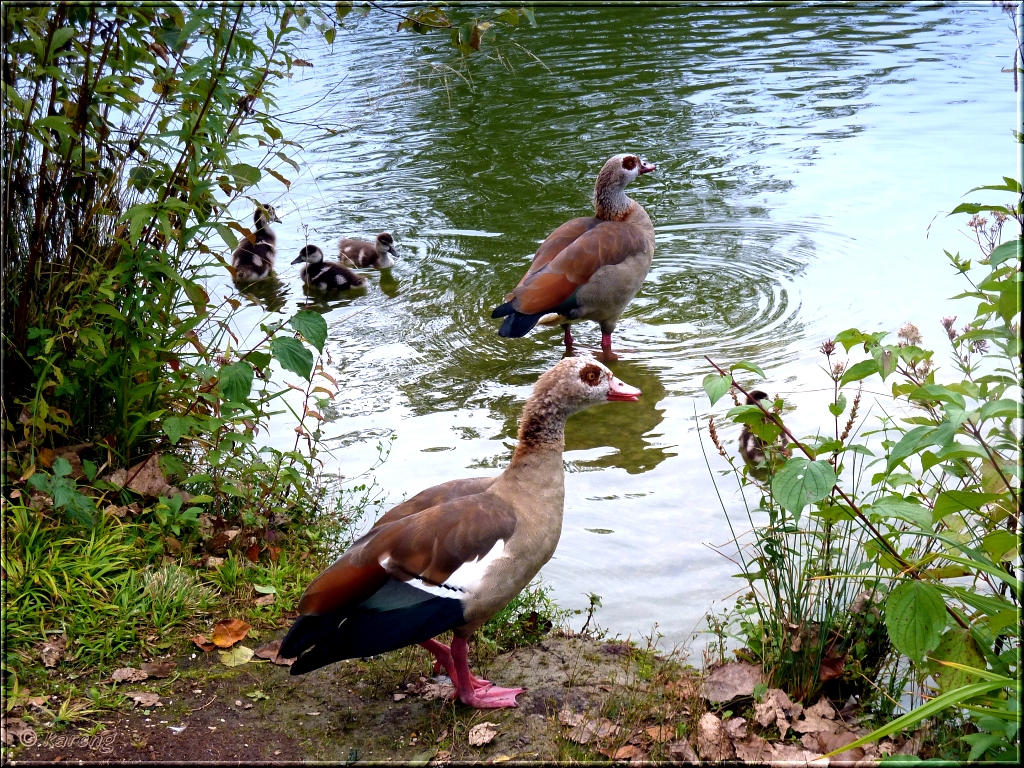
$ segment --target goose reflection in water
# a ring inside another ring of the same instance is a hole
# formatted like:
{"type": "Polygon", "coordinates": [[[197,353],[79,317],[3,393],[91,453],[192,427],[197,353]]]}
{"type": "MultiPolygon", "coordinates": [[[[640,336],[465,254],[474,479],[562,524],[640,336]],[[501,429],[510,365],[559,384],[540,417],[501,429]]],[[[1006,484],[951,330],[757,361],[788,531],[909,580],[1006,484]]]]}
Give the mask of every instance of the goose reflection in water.
{"type": "Polygon", "coordinates": [[[289,292],[288,287],[274,272],[256,281],[242,283],[236,282],[235,285],[240,294],[254,304],[269,312],[279,312],[285,309],[289,292]]]}
{"type": "Polygon", "coordinates": [[[640,474],[652,470],[675,453],[651,443],[662,436],[654,432],[664,419],[664,410],[657,407],[659,402],[666,397],[667,392],[655,369],[637,361],[621,359],[610,365],[616,377],[626,377],[642,390],[643,394],[630,410],[612,406],[595,410],[598,418],[587,418],[585,413],[579,415],[567,425],[565,436],[566,460],[574,467],[581,470],[616,467],[624,469],[628,474],[640,474]],[[611,447],[616,450],[592,459],[575,459],[571,452],[592,450],[611,447]]]}

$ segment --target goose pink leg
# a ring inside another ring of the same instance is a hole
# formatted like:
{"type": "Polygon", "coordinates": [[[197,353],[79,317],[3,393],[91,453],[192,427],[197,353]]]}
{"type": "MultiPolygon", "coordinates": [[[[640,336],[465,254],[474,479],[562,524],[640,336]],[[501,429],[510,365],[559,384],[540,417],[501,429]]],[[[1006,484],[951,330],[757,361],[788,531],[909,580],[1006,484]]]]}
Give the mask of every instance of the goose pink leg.
{"type": "Polygon", "coordinates": [[[571,350],[573,346],[574,342],[573,336],[572,336],[569,324],[563,324],[562,327],[564,330],[564,344],[567,350],[571,350]]]}
{"type": "Polygon", "coordinates": [[[453,640],[450,649],[452,659],[454,663],[457,679],[453,680],[456,684],[460,699],[463,704],[477,708],[496,708],[517,707],[516,696],[525,691],[523,688],[501,688],[497,686],[491,685],[485,689],[478,689],[470,682],[473,678],[468,665],[468,644],[466,640],[456,636],[453,640]]]}
{"type": "MultiPolygon", "coordinates": [[[[458,675],[455,670],[455,664],[452,657],[451,649],[446,645],[436,640],[431,639],[419,644],[432,654],[435,658],[433,674],[438,674],[442,667],[447,671],[454,684],[457,684],[458,675]]],[[[484,690],[493,686],[490,681],[476,677],[469,672],[469,681],[475,690],[484,690]]]]}

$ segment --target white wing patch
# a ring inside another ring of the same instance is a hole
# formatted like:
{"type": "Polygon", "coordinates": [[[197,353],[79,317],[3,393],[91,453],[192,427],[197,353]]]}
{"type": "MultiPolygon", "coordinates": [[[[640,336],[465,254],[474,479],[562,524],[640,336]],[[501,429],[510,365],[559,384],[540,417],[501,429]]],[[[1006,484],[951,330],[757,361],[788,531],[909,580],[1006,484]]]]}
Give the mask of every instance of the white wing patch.
{"type": "MultiPolygon", "coordinates": [[[[438,586],[429,584],[418,578],[410,579],[406,583],[432,595],[452,599],[469,599],[479,586],[485,574],[493,564],[504,556],[505,541],[499,539],[488,553],[482,557],[465,563],[458,568],[443,584],[438,586]]],[[[386,557],[379,561],[381,566],[386,570],[390,558],[386,557]]]]}

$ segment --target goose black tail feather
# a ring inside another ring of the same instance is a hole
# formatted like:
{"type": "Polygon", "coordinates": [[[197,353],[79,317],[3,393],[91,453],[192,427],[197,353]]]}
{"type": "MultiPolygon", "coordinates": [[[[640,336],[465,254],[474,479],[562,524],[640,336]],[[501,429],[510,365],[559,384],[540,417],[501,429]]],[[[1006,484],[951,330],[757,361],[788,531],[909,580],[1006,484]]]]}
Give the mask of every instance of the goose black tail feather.
{"type": "Polygon", "coordinates": [[[526,335],[546,313],[528,314],[523,314],[518,312],[514,312],[507,316],[499,329],[498,334],[503,337],[519,338],[526,335]]]}
{"type": "Polygon", "coordinates": [[[461,599],[432,596],[401,582],[389,582],[390,589],[385,589],[356,608],[320,616],[302,616],[293,625],[281,646],[280,656],[284,658],[298,657],[290,669],[292,675],[299,675],[344,659],[366,657],[422,642],[465,623],[461,599]],[[381,596],[381,592],[394,593],[381,596]]]}

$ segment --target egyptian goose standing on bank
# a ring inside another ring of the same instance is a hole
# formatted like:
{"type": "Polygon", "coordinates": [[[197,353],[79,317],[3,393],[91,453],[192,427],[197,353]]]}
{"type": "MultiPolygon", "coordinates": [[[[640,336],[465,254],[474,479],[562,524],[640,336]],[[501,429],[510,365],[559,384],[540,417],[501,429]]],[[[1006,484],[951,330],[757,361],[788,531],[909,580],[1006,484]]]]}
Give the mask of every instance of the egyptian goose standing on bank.
{"type": "Polygon", "coordinates": [[[655,171],[656,167],[631,154],[613,156],[605,164],[597,178],[594,196],[595,216],[574,219],[558,227],[540,246],[529,269],[515,289],[505,297],[506,302],[493,311],[492,318],[506,317],[498,332],[502,337],[522,337],[538,323],[563,325],[566,349],[572,348],[571,323],[583,320],[597,321],[602,331],[602,351],[611,356],[611,335],[622,312],[639,290],[651,266],[655,244],[654,226],[644,208],[625,194],[625,187],[639,175],[655,171]]]}
{"type": "Polygon", "coordinates": [[[267,277],[274,268],[276,253],[276,236],[269,226],[270,222],[281,222],[273,206],[257,203],[254,215],[255,230],[251,240],[247,237],[240,242],[232,254],[232,265],[234,269],[234,277],[237,282],[250,282],[267,277]]]}
{"type": "Polygon", "coordinates": [[[343,239],[338,242],[339,259],[361,268],[372,267],[383,270],[392,268],[395,262],[393,257],[398,256],[392,235],[388,233],[380,233],[374,243],[353,239],[343,239]]]}
{"type": "Polygon", "coordinates": [[[505,607],[532,579],[553,554],[560,536],[564,497],[564,429],[567,417],[593,404],[610,400],[636,400],[641,391],[616,379],[606,367],[591,359],[574,357],[564,359],[539,378],[523,410],[516,449],[508,467],[497,477],[454,480],[432,487],[390,510],[333,565],[308,586],[298,606],[300,615],[281,645],[281,657],[297,657],[290,673],[301,674],[346,658],[364,657],[418,643],[430,651],[449,674],[463,704],[479,708],[513,707],[522,688],[500,688],[473,676],[467,663],[468,640],[475,630],[505,607]],[[450,648],[432,638],[450,628],[455,632],[450,648]]]}
{"type": "Polygon", "coordinates": [[[299,255],[291,264],[304,263],[299,273],[306,285],[319,291],[326,292],[345,290],[362,287],[366,284],[366,278],[337,263],[324,261],[323,252],[317,245],[307,245],[300,250],[299,255]]]}

